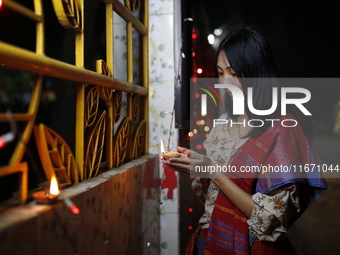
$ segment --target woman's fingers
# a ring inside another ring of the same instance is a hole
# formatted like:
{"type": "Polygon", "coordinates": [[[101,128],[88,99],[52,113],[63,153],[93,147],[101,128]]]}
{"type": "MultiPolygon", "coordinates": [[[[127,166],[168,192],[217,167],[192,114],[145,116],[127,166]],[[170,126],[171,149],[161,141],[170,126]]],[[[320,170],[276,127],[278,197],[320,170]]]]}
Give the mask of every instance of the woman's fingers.
{"type": "Polygon", "coordinates": [[[170,162],[170,164],[167,164],[170,166],[176,168],[184,169],[188,170],[190,169],[190,165],[178,163],[170,162]]]}
{"type": "Polygon", "coordinates": [[[164,164],[168,166],[171,169],[175,171],[181,172],[189,174],[190,172],[190,165],[178,163],[168,161],[164,161],[164,164]]]}
{"type": "Polygon", "coordinates": [[[178,146],[177,148],[179,152],[182,152],[180,153],[184,154],[192,159],[200,159],[203,155],[200,154],[194,151],[187,148],[178,146]]]}
{"type": "Polygon", "coordinates": [[[164,157],[160,157],[166,165],[167,165],[173,170],[180,172],[190,173],[190,171],[195,171],[196,166],[206,165],[210,165],[209,158],[208,158],[204,155],[198,153],[187,148],[178,146],[177,148],[178,150],[181,154],[181,156],[177,158],[170,158],[169,160],[165,160],[164,157]]]}
{"type": "Polygon", "coordinates": [[[190,156],[192,152],[190,149],[184,147],[178,146],[177,145],[177,150],[181,153],[185,154],[186,156],[190,157],[190,156]]]}
{"type": "Polygon", "coordinates": [[[190,158],[186,157],[180,157],[178,158],[171,158],[168,160],[172,163],[177,163],[186,164],[190,164],[190,158]]]}

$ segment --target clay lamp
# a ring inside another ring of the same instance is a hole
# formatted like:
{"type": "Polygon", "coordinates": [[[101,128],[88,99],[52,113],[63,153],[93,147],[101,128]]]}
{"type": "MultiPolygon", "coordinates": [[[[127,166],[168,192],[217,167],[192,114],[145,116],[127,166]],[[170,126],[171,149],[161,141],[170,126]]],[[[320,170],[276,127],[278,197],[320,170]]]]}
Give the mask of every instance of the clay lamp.
{"type": "Polygon", "coordinates": [[[161,141],[161,149],[162,155],[164,159],[169,160],[171,158],[176,158],[181,156],[181,153],[166,151],[164,150],[164,146],[162,138],[161,141]]]}
{"type": "Polygon", "coordinates": [[[55,176],[53,175],[51,179],[49,191],[47,193],[45,190],[39,191],[33,193],[33,197],[38,204],[52,204],[56,203],[60,194],[57,181],[55,176]]]}

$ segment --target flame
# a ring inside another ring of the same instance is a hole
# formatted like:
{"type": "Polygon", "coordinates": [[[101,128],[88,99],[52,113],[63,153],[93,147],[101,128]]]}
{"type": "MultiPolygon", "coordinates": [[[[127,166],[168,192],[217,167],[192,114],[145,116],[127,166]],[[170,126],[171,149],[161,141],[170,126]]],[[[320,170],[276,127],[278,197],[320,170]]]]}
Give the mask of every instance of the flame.
{"type": "Polygon", "coordinates": [[[0,10],[2,6],[2,0],[0,0],[0,10]]]}
{"type": "Polygon", "coordinates": [[[162,137],[160,143],[161,143],[160,148],[161,152],[164,153],[164,151],[165,151],[163,142],[162,137]]]}
{"type": "Polygon", "coordinates": [[[57,180],[55,175],[53,175],[51,179],[50,185],[50,189],[49,193],[52,195],[59,195],[59,190],[57,180]]]}

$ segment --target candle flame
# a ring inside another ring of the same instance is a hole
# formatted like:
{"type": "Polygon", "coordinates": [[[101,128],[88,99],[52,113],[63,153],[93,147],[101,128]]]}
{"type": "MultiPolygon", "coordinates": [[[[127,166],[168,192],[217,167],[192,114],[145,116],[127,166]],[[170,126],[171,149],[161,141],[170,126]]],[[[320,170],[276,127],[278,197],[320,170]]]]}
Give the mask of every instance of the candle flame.
{"type": "Polygon", "coordinates": [[[50,189],[49,193],[52,195],[59,195],[59,191],[58,184],[56,178],[57,177],[53,175],[51,179],[50,185],[50,189]]]}
{"type": "Polygon", "coordinates": [[[163,154],[165,150],[164,147],[164,146],[162,138],[161,137],[160,144],[161,142],[160,149],[163,154]]]}

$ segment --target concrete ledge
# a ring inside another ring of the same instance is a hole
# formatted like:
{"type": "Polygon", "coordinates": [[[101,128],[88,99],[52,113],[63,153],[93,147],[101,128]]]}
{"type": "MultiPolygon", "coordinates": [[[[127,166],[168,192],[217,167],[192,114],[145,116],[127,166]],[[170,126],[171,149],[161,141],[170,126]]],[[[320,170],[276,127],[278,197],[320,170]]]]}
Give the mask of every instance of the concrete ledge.
{"type": "Polygon", "coordinates": [[[159,254],[159,193],[160,185],[158,161],[158,155],[146,155],[131,161],[120,167],[106,171],[95,177],[74,185],[63,190],[57,203],[52,205],[39,205],[33,200],[26,205],[7,208],[0,213],[0,250],[2,255],[25,254],[25,255],[82,254],[148,254],[150,249],[146,244],[151,244],[151,249],[155,254],[159,254]],[[69,197],[79,208],[81,213],[74,216],[62,200],[69,197]]]}

